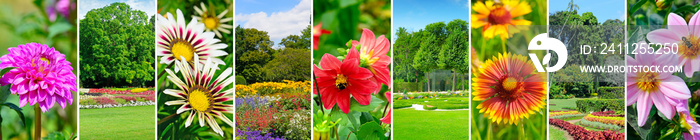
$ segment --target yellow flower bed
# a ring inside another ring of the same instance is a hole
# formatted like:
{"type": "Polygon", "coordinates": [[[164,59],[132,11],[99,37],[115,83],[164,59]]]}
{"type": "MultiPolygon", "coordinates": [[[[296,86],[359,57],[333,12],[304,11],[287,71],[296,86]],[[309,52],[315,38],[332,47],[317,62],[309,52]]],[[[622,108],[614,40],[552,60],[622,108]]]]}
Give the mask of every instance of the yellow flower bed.
{"type": "Polygon", "coordinates": [[[549,113],[549,117],[564,115],[568,115],[581,114],[580,112],[576,111],[560,111],[558,112],[551,112],[549,113]]]}
{"type": "Polygon", "coordinates": [[[260,96],[272,95],[278,93],[306,93],[310,92],[311,85],[311,81],[295,81],[285,80],[282,82],[261,82],[248,85],[236,85],[236,97],[244,97],[248,95],[262,95],[260,96]]]}
{"type": "Polygon", "coordinates": [[[146,88],[133,88],[135,89],[131,89],[130,92],[133,93],[138,93],[143,92],[149,90],[146,88]]]}
{"type": "Polygon", "coordinates": [[[589,114],[583,118],[589,121],[594,121],[603,123],[608,124],[612,124],[620,126],[624,126],[625,120],[625,118],[623,117],[616,117],[602,116],[598,116],[590,114],[589,114]]]}

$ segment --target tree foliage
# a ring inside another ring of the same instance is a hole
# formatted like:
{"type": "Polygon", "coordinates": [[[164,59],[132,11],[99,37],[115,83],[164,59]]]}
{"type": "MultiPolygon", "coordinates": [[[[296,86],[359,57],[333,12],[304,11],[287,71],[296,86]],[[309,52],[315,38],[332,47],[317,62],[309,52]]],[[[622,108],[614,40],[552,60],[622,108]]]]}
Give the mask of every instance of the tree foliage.
{"type": "Polygon", "coordinates": [[[81,85],[85,87],[96,87],[113,86],[117,87],[130,86],[153,86],[155,61],[154,58],[154,29],[153,20],[149,21],[149,17],[145,12],[133,9],[128,5],[124,3],[113,3],[108,6],[88,11],[84,19],[80,20],[80,77],[81,85]]]}
{"type": "Polygon", "coordinates": [[[300,81],[309,80],[310,76],[310,40],[311,34],[310,25],[307,28],[301,31],[301,35],[290,35],[282,39],[280,45],[285,48],[275,49],[271,47],[275,44],[269,37],[268,32],[255,29],[256,28],[243,28],[239,26],[235,28],[236,36],[236,75],[245,77],[246,83],[252,83],[270,81],[280,82],[284,80],[300,81]]]}

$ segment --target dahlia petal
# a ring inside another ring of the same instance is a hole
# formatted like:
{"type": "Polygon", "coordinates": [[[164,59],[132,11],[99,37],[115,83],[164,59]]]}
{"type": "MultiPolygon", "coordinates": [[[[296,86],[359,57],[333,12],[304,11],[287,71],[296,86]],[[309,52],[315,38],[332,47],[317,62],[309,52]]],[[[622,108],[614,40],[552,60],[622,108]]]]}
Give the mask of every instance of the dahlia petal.
{"type": "Polygon", "coordinates": [[[342,111],[346,114],[348,114],[350,109],[350,92],[349,94],[347,90],[344,90],[339,93],[335,99],[338,106],[341,110],[342,111]]]}
{"type": "Polygon", "coordinates": [[[689,30],[688,25],[685,20],[685,19],[678,15],[674,13],[670,13],[667,18],[667,21],[668,29],[672,31],[678,35],[683,36],[689,35],[689,30]]]}
{"type": "Polygon", "coordinates": [[[688,99],[692,96],[689,89],[685,84],[681,78],[676,76],[671,76],[661,82],[660,81],[659,91],[664,95],[673,99],[678,99],[682,100],[684,99],[688,99]]]}
{"type": "Polygon", "coordinates": [[[340,69],[342,62],[332,55],[328,54],[325,54],[321,59],[319,63],[324,70],[335,69],[340,69]]]}
{"type": "Polygon", "coordinates": [[[678,33],[667,29],[656,29],[658,30],[651,31],[651,32],[647,34],[647,39],[652,43],[677,43],[681,41],[681,37],[683,37],[682,35],[676,34],[678,33]]]}
{"type": "Polygon", "coordinates": [[[667,118],[672,119],[675,114],[675,109],[665,98],[663,93],[659,92],[651,92],[653,93],[649,93],[651,99],[653,103],[660,112],[667,118]]]}
{"type": "Polygon", "coordinates": [[[688,25],[690,30],[690,35],[693,35],[697,37],[700,36],[700,11],[699,11],[695,13],[691,18],[688,25]]]}
{"type": "Polygon", "coordinates": [[[632,105],[637,102],[637,100],[641,94],[646,94],[644,93],[642,93],[640,89],[638,88],[637,88],[636,84],[631,86],[628,85],[627,88],[628,89],[627,94],[628,94],[626,100],[626,105],[628,106],[632,105]]]}
{"type": "Polygon", "coordinates": [[[650,112],[651,108],[653,104],[651,99],[650,98],[651,95],[649,94],[642,94],[638,96],[637,103],[638,126],[644,126],[650,112]]]}

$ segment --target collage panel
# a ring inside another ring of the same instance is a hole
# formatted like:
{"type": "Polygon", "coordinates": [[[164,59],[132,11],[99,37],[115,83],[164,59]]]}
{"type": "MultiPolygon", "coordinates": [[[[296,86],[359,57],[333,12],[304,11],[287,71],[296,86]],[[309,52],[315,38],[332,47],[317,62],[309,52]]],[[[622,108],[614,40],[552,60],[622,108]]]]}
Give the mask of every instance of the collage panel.
{"type": "Polygon", "coordinates": [[[311,139],[312,134],[311,127],[311,38],[312,31],[311,18],[311,0],[294,0],[286,1],[265,0],[261,1],[237,1],[236,6],[236,25],[235,30],[236,40],[236,84],[235,105],[236,117],[235,139],[272,139],[305,140],[311,139]]]}
{"type": "Polygon", "coordinates": [[[392,139],[392,110],[391,106],[392,98],[391,88],[392,84],[390,65],[392,60],[391,55],[391,42],[392,4],[390,0],[343,1],[314,0],[313,5],[313,61],[313,79],[312,87],[313,139],[327,140],[332,139],[379,139],[383,140],[392,139]]]}
{"type": "Polygon", "coordinates": [[[136,138],[141,139],[155,138],[154,130],[155,114],[155,61],[155,19],[154,0],[144,0],[133,3],[129,3],[125,1],[80,1],[79,12],[80,63],[80,93],[80,139],[97,139],[107,137],[118,139],[136,138]],[[123,123],[104,123],[114,121],[123,123]]]}
{"type": "Polygon", "coordinates": [[[393,63],[394,99],[393,106],[394,122],[395,126],[394,133],[395,139],[469,139],[469,119],[469,75],[469,42],[469,1],[454,1],[448,0],[432,1],[404,0],[394,3],[394,24],[393,63]]]}
{"type": "Polygon", "coordinates": [[[479,1],[473,0],[471,16],[471,59],[471,109],[471,139],[479,140],[484,139],[547,139],[547,72],[537,71],[542,66],[539,58],[544,58],[547,51],[535,49],[530,49],[534,46],[541,47],[543,41],[549,40],[546,34],[547,8],[547,1],[541,0],[529,0],[479,1]]]}
{"type": "Polygon", "coordinates": [[[659,1],[655,3],[636,0],[628,0],[627,33],[628,39],[627,43],[636,45],[627,46],[626,63],[630,67],[626,77],[627,133],[630,139],[669,139],[673,138],[694,139],[700,139],[700,127],[696,119],[699,113],[700,97],[700,69],[700,45],[698,32],[700,28],[698,7],[700,6],[696,1],[681,0],[671,1],[659,1]]]}
{"type": "Polygon", "coordinates": [[[234,100],[233,95],[234,88],[233,65],[233,2],[229,0],[205,0],[201,1],[181,0],[157,0],[158,12],[156,30],[156,61],[158,78],[157,83],[157,134],[158,139],[233,139],[234,114],[233,107],[234,100]]]}
{"type": "Polygon", "coordinates": [[[77,136],[78,128],[78,98],[77,79],[78,67],[77,29],[75,1],[64,0],[60,1],[50,0],[38,0],[36,1],[0,1],[0,32],[0,41],[3,45],[0,49],[0,110],[0,119],[1,123],[0,139],[31,139],[54,138],[73,138],[77,136]]]}
{"type": "MultiPolygon", "coordinates": [[[[591,67],[610,67],[625,68],[625,56],[620,51],[625,42],[625,16],[624,1],[549,1],[549,37],[562,44],[563,51],[552,50],[557,55],[552,55],[548,63],[551,67],[562,66],[559,70],[549,73],[547,81],[549,86],[549,139],[556,139],[570,138],[577,139],[583,138],[598,139],[625,140],[625,91],[625,75],[624,71],[592,71],[591,67]]],[[[549,42],[544,43],[553,44],[549,42]]]]}

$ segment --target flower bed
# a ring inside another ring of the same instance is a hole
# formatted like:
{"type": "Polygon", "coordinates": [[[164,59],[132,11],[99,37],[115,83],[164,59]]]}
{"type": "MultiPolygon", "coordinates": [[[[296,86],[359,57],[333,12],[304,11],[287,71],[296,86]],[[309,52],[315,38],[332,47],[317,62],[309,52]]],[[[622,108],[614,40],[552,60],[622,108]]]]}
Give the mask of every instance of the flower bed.
{"type": "Polygon", "coordinates": [[[623,129],[623,127],[613,124],[608,124],[594,121],[590,121],[585,119],[583,119],[580,121],[580,125],[593,128],[605,130],[611,130],[615,131],[623,129]]]}
{"type": "Polygon", "coordinates": [[[624,140],[625,138],[624,133],[619,133],[612,131],[608,130],[604,131],[591,131],[587,130],[583,127],[569,123],[569,122],[557,119],[549,119],[550,124],[561,128],[567,131],[574,139],[579,140],[624,140]]]}
{"type": "Polygon", "coordinates": [[[602,116],[598,116],[591,114],[590,114],[586,116],[585,115],[584,119],[590,121],[600,122],[600,123],[617,125],[623,127],[625,123],[624,117],[612,117],[602,116]]]}
{"type": "Polygon", "coordinates": [[[309,126],[311,121],[310,114],[310,107],[311,99],[310,95],[305,93],[276,93],[270,96],[248,95],[244,97],[236,97],[236,127],[237,131],[236,136],[237,139],[255,139],[259,138],[266,139],[299,139],[310,138],[311,134],[309,126]]]}
{"type": "Polygon", "coordinates": [[[615,111],[604,111],[600,112],[595,112],[591,113],[592,115],[599,116],[614,117],[626,117],[622,114],[615,114],[615,111]]]}
{"type": "Polygon", "coordinates": [[[98,89],[89,89],[87,92],[80,95],[80,101],[79,108],[83,109],[98,108],[107,108],[129,106],[134,106],[155,105],[155,91],[144,88],[136,88],[131,90],[127,89],[107,89],[102,88],[98,89]],[[140,91],[144,89],[149,91],[140,91]]]}
{"type": "Polygon", "coordinates": [[[278,93],[291,93],[295,92],[302,93],[308,93],[311,85],[310,81],[294,81],[284,80],[284,82],[266,82],[256,83],[248,85],[236,85],[236,97],[243,97],[253,95],[265,96],[278,93]]]}

